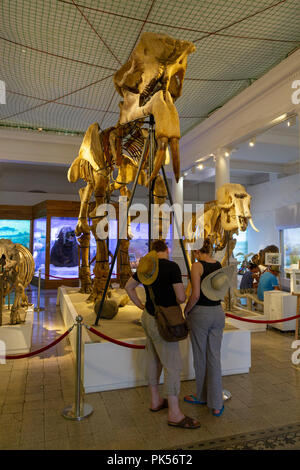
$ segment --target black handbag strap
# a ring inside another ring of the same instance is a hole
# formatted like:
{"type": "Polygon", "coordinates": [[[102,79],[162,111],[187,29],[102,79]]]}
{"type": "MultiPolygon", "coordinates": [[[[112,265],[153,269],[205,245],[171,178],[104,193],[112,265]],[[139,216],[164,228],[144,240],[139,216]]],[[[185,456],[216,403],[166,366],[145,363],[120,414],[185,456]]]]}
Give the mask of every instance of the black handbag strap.
{"type": "Polygon", "coordinates": [[[153,304],[154,308],[155,316],[156,316],[157,305],[156,304],[153,290],[151,286],[152,285],[148,285],[147,287],[149,291],[150,298],[153,304]]]}

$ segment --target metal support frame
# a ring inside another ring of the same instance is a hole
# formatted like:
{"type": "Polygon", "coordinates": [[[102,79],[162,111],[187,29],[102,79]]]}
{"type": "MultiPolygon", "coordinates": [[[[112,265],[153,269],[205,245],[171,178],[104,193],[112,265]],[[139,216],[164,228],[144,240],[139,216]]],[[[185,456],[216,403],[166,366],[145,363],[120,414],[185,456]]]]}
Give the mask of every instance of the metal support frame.
{"type": "MultiPolygon", "coordinates": [[[[149,122],[149,133],[144,145],[144,146],[137,173],[134,182],[130,198],[127,205],[127,209],[126,224],[128,218],[129,212],[134,196],[138,180],[145,157],[148,146],[149,146],[149,155],[148,159],[149,163],[149,179],[153,171],[155,146],[154,125],[154,118],[151,114],[149,122]]],[[[104,303],[111,279],[112,274],[119,250],[121,242],[120,237],[118,240],[114,255],[112,260],[110,270],[108,275],[99,307],[95,323],[96,327],[98,324],[104,303]]],[[[153,191],[155,180],[150,182],[149,181],[148,192],[148,249],[151,250],[152,232],[152,217],[153,191]]],[[[183,244],[183,240],[180,238],[180,242],[189,278],[191,278],[190,269],[185,249],[183,244]]],[[[173,205],[173,201],[163,166],[161,168],[169,199],[171,205],[173,205]]],[[[174,220],[177,228],[177,232],[180,233],[176,216],[174,212],[174,220]]]]}
{"type": "MultiPolygon", "coordinates": [[[[182,250],[184,259],[186,266],[189,279],[191,279],[191,273],[189,264],[182,238],[180,236],[179,241],[182,250]]],[[[161,169],[165,185],[167,190],[168,196],[171,206],[173,206],[173,200],[169,186],[166,176],[165,171],[163,165],[161,169]]],[[[176,213],[174,212],[173,216],[175,225],[176,225],[176,229],[178,234],[181,234],[181,231],[178,225],[178,222],[176,217],[176,213]]]]}
{"type": "MultiPolygon", "coordinates": [[[[230,266],[230,245],[229,247],[230,239],[230,231],[226,231],[227,247],[227,265],[230,266]]],[[[228,294],[228,310],[231,311],[231,289],[229,285],[228,294]]]]}
{"type": "MultiPolygon", "coordinates": [[[[137,173],[134,182],[130,198],[127,205],[126,219],[123,224],[127,226],[128,220],[129,210],[131,206],[135,192],[138,180],[142,167],[147,152],[148,144],[151,152],[151,141],[150,143],[151,130],[145,142],[137,173]]],[[[105,299],[107,293],[111,278],[115,263],[119,250],[121,242],[121,238],[119,236],[118,240],[113,258],[111,264],[110,270],[108,275],[99,307],[95,323],[96,327],[98,324],[103,307],[105,299]]],[[[123,225],[121,233],[125,233],[124,232],[125,227],[123,225]]]]}

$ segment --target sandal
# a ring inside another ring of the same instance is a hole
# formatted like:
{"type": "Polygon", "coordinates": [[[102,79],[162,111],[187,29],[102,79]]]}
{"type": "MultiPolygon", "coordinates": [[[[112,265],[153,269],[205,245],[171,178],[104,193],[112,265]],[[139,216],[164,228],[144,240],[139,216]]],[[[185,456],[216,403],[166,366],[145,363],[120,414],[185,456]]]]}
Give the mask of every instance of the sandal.
{"type": "Polygon", "coordinates": [[[149,408],[150,411],[153,412],[157,412],[163,409],[169,408],[168,407],[168,400],[165,398],[160,406],[154,409],[153,408],[149,408]]]}
{"type": "Polygon", "coordinates": [[[200,427],[201,425],[198,421],[193,419],[193,418],[186,416],[180,421],[178,422],[172,422],[168,421],[168,425],[171,426],[178,427],[186,429],[195,429],[200,427]]]}
{"type": "Polygon", "coordinates": [[[220,417],[222,414],[224,410],[224,404],[218,413],[217,413],[213,411],[212,410],[212,414],[216,417],[220,417]]]}
{"type": "Polygon", "coordinates": [[[205,405],[208,403],[200,401],[199,401],[195,395],[188,395],[184,397],[184,401],[191,404],[196,404],[205,405]]]}

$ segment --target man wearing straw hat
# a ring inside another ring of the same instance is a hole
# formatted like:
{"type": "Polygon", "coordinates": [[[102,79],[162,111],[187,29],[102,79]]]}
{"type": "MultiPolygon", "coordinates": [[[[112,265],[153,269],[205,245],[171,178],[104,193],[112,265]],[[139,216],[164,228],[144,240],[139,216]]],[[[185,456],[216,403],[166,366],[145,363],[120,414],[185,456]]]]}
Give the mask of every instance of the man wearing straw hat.
{"type": "Polygon", "coordinates": [[[155,317],[155,307],[152,301],[148,287],[151,285],[156,305],[167,307],[178,305],[185,301],[185,293],[179,266],[174,262],[169,260],[169,252],[168,247],[164,241],[158,240],[152,243],[152,250],[140,260],[137,271],[128,281],[125,288],[130,298],[137,307],[143,310],[141,321],[147,337],[146,349],[147,359],[147,373],[151,396],[150,411],[156,412],[168,407],[168,425],[188,429],[194,429],[200,427],[200,423],[196,420],[184,415],[180,409],[179,405],[181,358],[178,342],[167,342],[161,336],[158,330],[155,317]],[[141,282],[144,286],[146,293],[146,303],[144,307],[136,292],[136,288],[141,282]],[[163,367],[165,382],[164,386],[167,399],[160,396],[158,384],[163,367]]]}

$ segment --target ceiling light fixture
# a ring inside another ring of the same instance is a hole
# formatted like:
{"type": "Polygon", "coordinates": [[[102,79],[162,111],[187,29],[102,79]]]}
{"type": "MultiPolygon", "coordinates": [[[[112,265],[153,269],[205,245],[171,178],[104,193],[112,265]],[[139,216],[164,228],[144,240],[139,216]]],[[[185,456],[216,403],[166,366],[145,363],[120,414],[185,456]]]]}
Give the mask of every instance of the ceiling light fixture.
{"type": "Polygon", "coordinates": [[[276,124],[281,122],[285,120],[288,116],[287,113],[285,113],[276,118],[271,121],[272,124],[276,124]]]}
{"type": "Polygon", "coordinates": [[[197,164],[197,168],[200,170],[203,170],[204,166],[203,164],[199,164],[198,166],[197,164]]]}
{"type": "Polygon", "coordinates": [[[256,137],[253,137],[249,142],[249,146],[251,147],[255,147],[254,146],[256,142],[256,137]]]}
{"type": "Polygon", "coordinates": [[[230,155],[231,154],[227,151],[225,151],[225,157],[227,157],[227,159],[230,155]]]}

